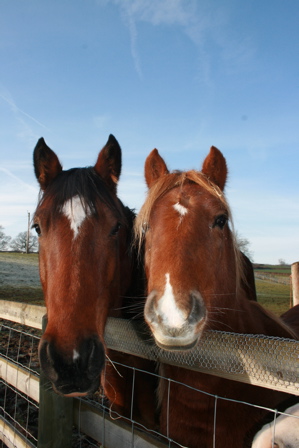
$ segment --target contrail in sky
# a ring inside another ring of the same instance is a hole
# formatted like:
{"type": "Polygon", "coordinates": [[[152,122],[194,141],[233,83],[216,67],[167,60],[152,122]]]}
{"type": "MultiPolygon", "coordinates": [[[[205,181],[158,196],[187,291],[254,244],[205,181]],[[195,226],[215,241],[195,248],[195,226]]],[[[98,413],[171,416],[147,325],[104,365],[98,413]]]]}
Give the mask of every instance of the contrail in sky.
{"type": "Polygon", "coordinates": [[[19,177],[15,175],[10,171],[8,169],[1,167],[0,168],[0,173],[1,171],[10,177],[14,180],[21,184],[25,187],[30,189],[36,193],[38,190],[38,188],[31,185],[25,182],[19,177]]]}
{"type": "Polygon", "coordinates": [[[20,113],[30,119],[37,124],[42,127],[46,129],[48,128],[44,125],[44,124],[37,120],[33,117],[18,107],[15,102],[11,99],[7,98],[7,97],[0,93],[0,98],[1,98],[6,102],[8,103],[14,113],[20,113]]]}

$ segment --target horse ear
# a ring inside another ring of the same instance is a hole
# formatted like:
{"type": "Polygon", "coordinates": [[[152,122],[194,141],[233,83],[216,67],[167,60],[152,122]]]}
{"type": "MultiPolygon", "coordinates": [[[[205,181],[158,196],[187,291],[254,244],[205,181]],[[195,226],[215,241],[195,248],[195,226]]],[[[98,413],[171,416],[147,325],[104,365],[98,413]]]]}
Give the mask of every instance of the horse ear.
{"type": "Polygon", "coordinates": [[[38,181],[42,190],[45,190],[53,179],[62,171],[62,166],[55,152],[50,149],[46,144],[43,138],[40,138],[37,143],[34,150],[33,157],[35,174],[38,181]]]}
{"type": "Polygon", "coordinates": [[[214,183],[222,190],[224,190],[225,185],[228,173],[226,161],[222,153],[216,147],[212,146],[208,155],[204,161],[202,168],[202,173],[204,174],[214,183]]]}
{"type": "Polygon", "coordinates": [[[122,162],[121,149],[118,142],[111,133],[106,144],[99,153],[97,161],[94,168],[97,174],[101,176],[102,178],[112,190],[116,190],[115,189],[120,176],[122,162]]]}
{"type": "Polygon", "coordinates": [[[163,159],[159,154],[158,149],[153,149],[147,158],[145,164],[145,179],[148,187],[150,188],[155,181],[161,176],[169,173],[168,169],[163,159]]]}

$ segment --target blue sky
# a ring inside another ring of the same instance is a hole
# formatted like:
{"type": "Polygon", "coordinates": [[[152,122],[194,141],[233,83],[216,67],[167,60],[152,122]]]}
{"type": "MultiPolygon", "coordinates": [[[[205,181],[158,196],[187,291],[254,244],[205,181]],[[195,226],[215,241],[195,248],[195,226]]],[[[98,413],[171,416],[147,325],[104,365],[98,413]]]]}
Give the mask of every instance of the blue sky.
{"type": "Polygon", "coordinates": [[[217,146],[226,158],[230,170],[226,191],[238,233],[249,240],[255,263],[277,263],[280,258],[291,264],[299,259],[299,4],[296,0],[249,1],[225,0],[25,0],[1,0],[0,7],[0,153],[0,222],[6,234],[14,237],[27,227],[27,212],[34,213],[39,189],[32,168],[32,152],[38,138],[43,136],[48,144],[58,155],[65,169],[94,164],[99,150],[112,132],[118,140],[123,150],[123,169],[118,193],[126,204],[139,210],[147,190],[143,178],[144,162],[149,152],[156,147],[171,169],[199,168],[211,145],[217,146]]]}

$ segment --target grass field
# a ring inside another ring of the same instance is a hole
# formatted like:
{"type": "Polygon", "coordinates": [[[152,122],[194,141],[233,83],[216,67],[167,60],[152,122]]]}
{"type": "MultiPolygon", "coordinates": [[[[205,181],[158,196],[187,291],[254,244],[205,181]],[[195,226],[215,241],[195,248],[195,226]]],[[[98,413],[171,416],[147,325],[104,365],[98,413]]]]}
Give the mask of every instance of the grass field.
{"type": "Polygon", "coordinates": [[[290,305],[290,286],[283,284],[270,282],[262,280],[256,279],[256,287],[258,299],[258,302],[262,304],[266,308],[278,315],[280,315],[289,309],[290,305]]]}
{"type": "Polygon", "coordinates": [[[265,265],[259,264],[254,266],[255,274],[256,272],[256,281],[255,279],[258,301],[266,308],[278,315],[280,315],[289,309],[292,303],[291,298],[291,287],[290,285],[291,265],[265,265]],[[257,278],[257,277],[264,274],[267,278],[267,280],[257,278]],[[284,282],[289,284],[278,283],[279,280],[284,282]]]}
{"type": "Polygon", "coordinates": [[[38,264],[38,254],[33,254],[11,253],[0,252],[0,299],[7,300],[18,301],[36,304],[44,304],[43,294],[39,279],[38,264]]]}
{"type": "MultiPolygon", "coordinates": [[[[0,299],[19,301],[36,304],[44,304],[42,288],[39,281],[38,266],[38,254],[28,254],[0,252],[0,299]]],[[[278,283],[272,281],[256,279],[256,286],[258,301],[266,308],[274,312],[275,314],[280,315],[289,309],[290,303],[290,285],[278,283]]],[[[279,277],[288,277],[291,271],[290,266],[282,266],[256,265],[254,270],[258,273],[264,273],[279,277]]]]}

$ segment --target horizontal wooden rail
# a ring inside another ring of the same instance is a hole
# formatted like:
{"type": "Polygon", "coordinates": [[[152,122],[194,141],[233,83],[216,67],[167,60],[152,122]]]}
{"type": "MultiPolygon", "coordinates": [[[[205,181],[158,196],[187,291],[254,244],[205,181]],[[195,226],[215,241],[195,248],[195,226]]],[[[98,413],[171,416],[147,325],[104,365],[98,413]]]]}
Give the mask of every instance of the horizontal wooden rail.
{"type": "Polygon", "coordinates": [[[34,446],[30,441],[26,440],[24,436],[20,433],[8,422],[0,416],[0,440],[4,443],[7,448],[16,448],[14,447],[23,448],[35,448],[35,444],[34,446]]]}
{"type": "Polygon", "coordinates": [[[39,402],[39,380],[38,376],[32,373],[18,365],[0,356],[0,377],[9,384],[17,389],[21,392],[37,402],[39,402]]]}
{"type": "Polygon", "coordinates": [[[107,448],[113,448],[118,447],[127,448],[131,448],[132,446],[140,448],[164,448],[169,446],[169,444],[160,441],[147,433],[143,432],[135,425],[133,429],[132,424],[127,423],[123,419],[113,420],[102,412],[95,406],[80,400],[74,400],[74,423],[81,432],[103,444],[107,448]]]}
{"type": "Polygon", "coordinates": [[[44,306],[30,305],[25,303],[9,301],[4,300],[0,300],[0,318],[18,323],[24,325],[38,329],[42,329],[42,318],[45,313],[46,315],[46,309],[44,306]]]}
{"type": "MultiPolygon", "coordinates": [[[[213,375],[260,386],[293,394],[299,395],[299,342],[291,340],[252,335],[207,331],[200,345],[187,352],[172,352],[159,349],[155,344],[144,341],[149,341],[149,335],[136,331],[131,321],[109,317],[105,332],[105,340],[108,348],[128,353],[159,362],[175,365],[213,375]]],[[[33,322],[36,329],[41,327],[41,319],[46,311],[45,307],[9,302],[0,300],[0,317],[22,323],[33,322]]]]}

